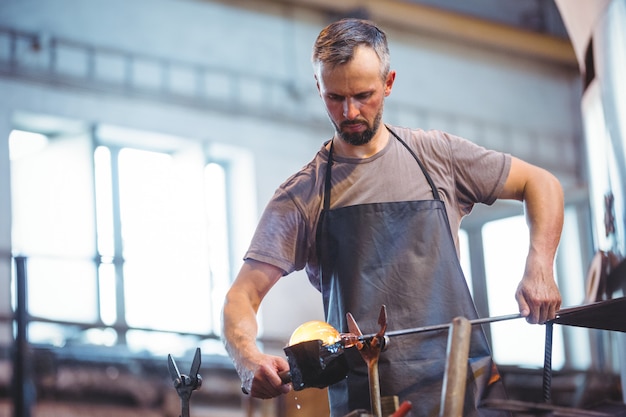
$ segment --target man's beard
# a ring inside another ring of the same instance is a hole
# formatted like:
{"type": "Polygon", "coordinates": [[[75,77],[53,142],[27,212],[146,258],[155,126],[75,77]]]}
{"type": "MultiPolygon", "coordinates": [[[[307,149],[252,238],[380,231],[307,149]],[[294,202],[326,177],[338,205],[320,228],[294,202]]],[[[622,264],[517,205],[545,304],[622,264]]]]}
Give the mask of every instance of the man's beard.
{"type": "Polygon", "coordinates": [[[369,125],[366,121],[360,121],[356,120],[350,121],[345,121],[341,124],[341,128],[336,125],[333,120],[333,124],[337,132],[341,138],[343,140],[347,143],[354,146],[361,146],[369,143],[379,128],[382,117],[382,108],[375,118],[371,127],[369,125]],[[341,129],[345,126],[355,125],[356,124],[364,124],[368,127],[362,132],[346,132],[341,129]]]}

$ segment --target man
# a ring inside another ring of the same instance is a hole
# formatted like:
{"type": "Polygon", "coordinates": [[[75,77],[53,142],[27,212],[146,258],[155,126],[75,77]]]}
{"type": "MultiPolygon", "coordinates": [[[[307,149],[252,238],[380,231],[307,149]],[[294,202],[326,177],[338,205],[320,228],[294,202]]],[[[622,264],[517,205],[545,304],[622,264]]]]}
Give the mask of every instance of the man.
{"type": "MultiPolygon", "coordinates": [[[[428,132],[384,125],[382,120],[384,99],[391,93],[396,73],[390,69],[386,35],[370,21],[347,19],[326,26],[315,42],[312,59],[318,90],[336,132],[309,164],[279,187],[263,214],[242,267],[226,298],[223,314],[224,340],[242,380],[242,390],[258,398],[272,398],[290,390],[277,375],[289,369],[286,359],[261,353],[255,342],[257,332],[256,313],[265,295],[282,276],[305,267],[311,282],[322,292],[326,320],[341,332],[348,332],[345,316],[349,311],[361,325],[376,323],[381,304],[388,306],[388,331],[449,322],[458,315],[476,319],[476,312],[458,262],[458,231],[462,217],[477,203],[492,204],[497,198],[524,200],[531,241],[524,274],[515,294],[521,314],[531,323],[542,323],[554,317],[562,301],[553,276],[553,262],[563,223],[563,194],[558,180],[546,171],[503,153],[487,150],[461,138],[438,131],[428,132]]],[[[413,402],[413,415],[437,415],[445,362],[446,333],[394,338],[379,362],[381,396],[394,395],[413,402]]],[[[484,398],[504,395],[482,330],[474,325],[464,415],[489,414],[479,406],[484,398]]],[[[328,387],[332,416],[342,416],[355,409],[370,408],[366,366],[358,355],[347,355],[351,369],[346,380],[328,387]]]]}

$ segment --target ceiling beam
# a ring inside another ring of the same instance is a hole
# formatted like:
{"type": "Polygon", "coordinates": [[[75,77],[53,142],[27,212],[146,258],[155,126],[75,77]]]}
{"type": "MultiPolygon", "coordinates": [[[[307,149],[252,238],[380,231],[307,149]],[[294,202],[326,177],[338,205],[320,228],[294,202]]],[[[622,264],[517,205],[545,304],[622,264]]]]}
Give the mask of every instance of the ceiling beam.
{"type": "Polygon", "coordinates": [[[505,52],[577,69],[578,65],[575,53],[570,40],[551,35],[531,31],[430,6],[421,5],[413,2],[398,0],[272,0],[272,1],[297,7],[309,8],[335,15],[349,14],[357,10],[364,10],[369,18],[382,26],[388,26],[462,43],[505,52]]]}

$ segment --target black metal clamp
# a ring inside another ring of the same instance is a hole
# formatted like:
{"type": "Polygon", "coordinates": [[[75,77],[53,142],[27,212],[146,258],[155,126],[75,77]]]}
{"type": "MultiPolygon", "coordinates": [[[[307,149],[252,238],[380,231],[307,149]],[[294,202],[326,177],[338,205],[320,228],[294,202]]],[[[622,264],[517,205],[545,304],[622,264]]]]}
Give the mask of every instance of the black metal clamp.
{"type": "Polygon", "coordinates": [[[181,417],[190,417],[189,410],[189,403],[192,392],[202,386],[202,378],[198,373],[201,362],[201,355],[200,348],[196,348],[196,350],[189,375],[180,374],[177,366],[172,356],[168,354],[168,365],[169,373],[178,394],[181,400],[181,404],[182,410],[181,417]]]}

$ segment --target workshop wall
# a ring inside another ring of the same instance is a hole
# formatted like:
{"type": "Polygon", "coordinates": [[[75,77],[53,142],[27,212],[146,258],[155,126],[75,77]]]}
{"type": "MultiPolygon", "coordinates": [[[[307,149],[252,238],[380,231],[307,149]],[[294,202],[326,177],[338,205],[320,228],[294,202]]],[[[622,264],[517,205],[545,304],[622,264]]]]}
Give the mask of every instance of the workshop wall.
{"type": "MultiPolygon", "coordinates": [[[[144,92],[139,94],[124,89],[123,69],[96,62],[95,72],[102,77],[89,78],[89,68],[84,68],[80,57],[63,61],[78,64],[64,68],[66,79],[50,77],[44,73],[49,58],[31,50],[19,68],[7,60],[11,45],[0,44],[0,316],[11,316],[11,188],[7,137],[15,125],[16,116],[47,117],[83,122],[87,125],[104,124],[173,135],[200,142],[240,147],[253,155],[254,210],[257,217],[279,184],[308,161],[333,132],[318,97],[309,60],[312,43],[319,31],[338,11],[300,6],[297,2],[180,0],[3,0],[0,5],[0,28],[39,34],[43,49],[52,37],[147,57],[162,57],[185,68],[194,65],[232,73],[240,73],[258,81],[267,79],[271,94],[259,92],[258,83],[239,90],[238,95],[198,101],[194,97],[197,87],[181,72],[169,87],[177,94],[163,95],[157,91],[161,86],[146,76],[138,81],[144,92]]],[[[524,56],[480,45],[466,44],[386,22],[392,56],[392,66],[399,74],[387,107],[387,122],[408,126],[444,129],[467,137],[478,143],[512,153],[555,172],[569,191],[584,187],[579,154],[581,132],[578,106],[581,90],[577,66],[524,56]]],[[[301,322],[322,318],[321,299],[301,271],[280,281],[261,308],[261,324],[266,338],[284,341],[301,322]]],[[[248,407],[249,415],[277,415],[272,403],[249,403],[237,396],[223,409],[248,407]]],[[[161,415],[176,415],[176,398],[163,399],[161,373],[152,392],[158,399],[158,407],[169,404],[161,415]]],[[[11,323],[0,323],[0,346],[10,348],[12,338],[11,323]]],[[[230,373],[212,384],[238,388],[230,373]]],[[[213,398],[204,392],[198,396],[210,404],[213,398]]],[[[244,243],[236,257],[240,259],[246,247],[244,243]]],[[[195,294],[199,303],[205,295],[195,294]]],[[[296,399],[290,408],[300,405],[296,399]]]]}

